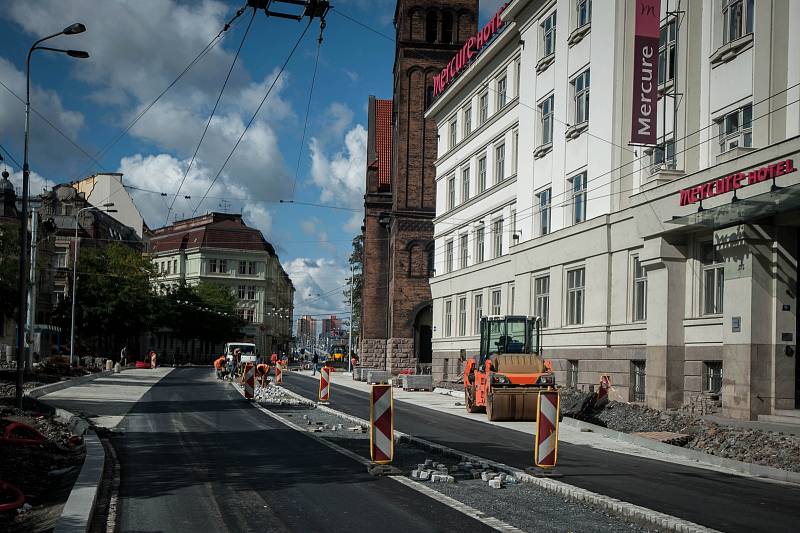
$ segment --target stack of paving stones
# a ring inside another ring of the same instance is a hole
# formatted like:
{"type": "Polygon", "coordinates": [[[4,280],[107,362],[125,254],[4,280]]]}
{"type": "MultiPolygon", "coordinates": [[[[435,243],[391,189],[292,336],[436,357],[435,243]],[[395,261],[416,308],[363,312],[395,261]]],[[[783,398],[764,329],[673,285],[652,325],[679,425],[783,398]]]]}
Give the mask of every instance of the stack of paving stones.
{"type": "Polygon", "coordinates": [[[367,374],[367,382],[371,384],[379,383],[383,382],[385,383],[389,383],[391,376],[391,372],[382,370],[370,370],[367,374]]]}
{"type": "Polygon", "coordinates": [[[274,406],[290,406],[309,405],[313,403],[309,401],[302,401],[291,397],[286,394],[285,390],[270,383],[265,387],[256,387],[254,396],[256,401],[261,405],[274,406]]]}
{"type": "Polygon", "coordinates": [[[427,458],[424,463],[418,465],[411,473],[411,478],[420,481],[427,481],[433,483],[454,483],[458,480],[480,479],[488,483],[490,487],[498,489],[508,484],[513,484],[517,483],[516,477],[507,474],[493,471],[488,464],[484,463],[465,461],[450,466],[427,458]]]}

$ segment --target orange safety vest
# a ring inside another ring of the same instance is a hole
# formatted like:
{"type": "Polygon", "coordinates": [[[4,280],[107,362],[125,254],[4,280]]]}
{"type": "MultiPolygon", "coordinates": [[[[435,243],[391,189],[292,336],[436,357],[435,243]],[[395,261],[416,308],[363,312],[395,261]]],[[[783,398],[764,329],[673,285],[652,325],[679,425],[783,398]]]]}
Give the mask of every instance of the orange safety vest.
{"type": "Polygon", "coordinates": [[[269,365],[262,363],[257,365],[256,370],[257,374],[260,375],[267,375],[269,371],[269,365]]]}

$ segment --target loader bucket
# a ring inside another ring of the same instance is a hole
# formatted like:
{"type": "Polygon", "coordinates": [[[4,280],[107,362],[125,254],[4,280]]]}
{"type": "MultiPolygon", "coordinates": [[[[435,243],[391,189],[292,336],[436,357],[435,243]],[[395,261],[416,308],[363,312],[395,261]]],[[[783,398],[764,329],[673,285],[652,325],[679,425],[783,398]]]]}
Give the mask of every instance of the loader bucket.
{"type": "Polygon", "coordinates": [[[489,420],[494,421],[536,421],[537,405],[539,389],[533,389],[519,388],[518,387],[505,389],[501,388],[493,388],[486,401],[486,409],[489,420]]]}

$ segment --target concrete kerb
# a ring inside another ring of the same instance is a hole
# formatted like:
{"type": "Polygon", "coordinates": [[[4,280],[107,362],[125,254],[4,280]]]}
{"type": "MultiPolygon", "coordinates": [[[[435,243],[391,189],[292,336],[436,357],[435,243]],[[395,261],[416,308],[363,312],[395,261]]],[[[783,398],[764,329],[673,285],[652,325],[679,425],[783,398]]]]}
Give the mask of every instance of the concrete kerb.
{"type": "MultiPolygon", "coordinates": [[[[718,531],[674,516],[665,514],[571,485],[557,480],[532,476],[517,468],[501,463],[489,460],[395,430],[395,436],[398,442],[408,442],[433,452],[451,455],[466,461],[471,461],[487,464],[493,469],[513,475],[519,481],[532,484],[576,502],[586,502],[644,524],[650,524],[665,530],[687,533],[719,533],[718,531]]],[[[337,411],[329,407],[317,405],[318,409],[338,416],[364,427],[369,427],[369,421],[337,411]]],[[[284,388],[287,394],[299,400],[314,403],[294,392],[284,388]]]]}
{"type": "Polygon", "coordinates": [[[710,464],[732,470],[759,478],[764,478],[784,482],[800,484],[800,473],[788,471],[772,467],[753,464],[717,456],[694,450],[659,442],[651,439],[618,431],[597,425],[567,417],[564,417],[561,423],[575,428],[584,429],[624,442],[632,444],[655,451],[680,456],[693,461],[710,464]]]}
{"type": "Polygon", "coordinates": [[[87,382],[92,381],[101,377],[105,377],[114,374],[113,370],[107,370],[70,379],[40,386],[26,391],[25,395],[34,398],[38,398],[44,395],[71,387],[83,384],[87,382]]]}

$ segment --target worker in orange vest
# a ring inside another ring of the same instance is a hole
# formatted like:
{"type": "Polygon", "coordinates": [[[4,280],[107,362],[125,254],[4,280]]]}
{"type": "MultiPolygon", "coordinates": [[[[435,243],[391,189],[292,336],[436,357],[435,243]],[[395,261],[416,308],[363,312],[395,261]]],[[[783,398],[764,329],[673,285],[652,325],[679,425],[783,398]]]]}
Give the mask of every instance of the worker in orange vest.
{"type": "Polygon", "coordinates": [[[150,353],[150,357],[151,367],[153,369],[157,368],[157,354],[153,349],[150,353]]]}
{"type": "Polygon", "coordinates": [[[217,379],[223,379],[223,369],[226,363],[226,359],[224,355],[216,359],[213,364],[216,370],[217,379]]]}
{"type": "Polygon", "coordinates": [[[269,372],[270,368],[268,364],[264,363],[259,363],[256,367],[256,378],[258,379],[259,383],[262,388],[266,387],[267,383],[267,379],[269,372]]]}

